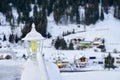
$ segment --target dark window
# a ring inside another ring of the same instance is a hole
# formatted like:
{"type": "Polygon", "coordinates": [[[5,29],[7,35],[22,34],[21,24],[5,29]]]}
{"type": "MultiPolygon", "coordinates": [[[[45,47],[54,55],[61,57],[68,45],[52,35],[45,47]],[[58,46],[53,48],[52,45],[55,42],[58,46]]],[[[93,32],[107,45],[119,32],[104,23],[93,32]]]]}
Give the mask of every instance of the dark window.
{"type": "Polygon", "coordinates": [[[96,59],[96,57],[89,57],[89,59],[96,59]]]}
{"type": "Polygon", "coordinates": [[[99,61],[98,64],[103,64],[103,62],[99,61]]]}

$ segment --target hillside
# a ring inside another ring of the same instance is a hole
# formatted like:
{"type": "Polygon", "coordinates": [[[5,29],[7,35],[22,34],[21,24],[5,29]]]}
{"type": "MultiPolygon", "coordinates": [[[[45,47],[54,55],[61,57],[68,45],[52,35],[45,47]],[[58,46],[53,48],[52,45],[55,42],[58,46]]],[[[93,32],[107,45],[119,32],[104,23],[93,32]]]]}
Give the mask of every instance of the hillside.
{"type": "Polygon", "coordinates": [[[23,37],[29,32],[31,28],[30,27],[33,22],[35,23],[37,31],[41,33],[44,37],[48,37],[50,35],[48,29],[50,30],[48,27],[48,25],[52,25],[51,24],[48,18],[49,17],[52,15],[52,20],[57,26],[61,25],[63,26],[68,25],[70,28],[72,23],[73,25],[72,27],[77,27],[73,24],[83,25],[87,25],[88,26],[92,24],[95,24],[100,21],[103,21],[105,17],[105,14],[108,14],[110,9],[110,7],[112,7],[114,8],[112,12],[114,13],[111,15],[115,16],[113,17],[119,20],[120,18],[119,14],[120,14],[119,8],[120,2],[119,0],[74,0],[61,0],[26,0],[28,1],[22,0],[6,0],[0,2],[0,12],[4,18],[4,20],[2,17],[0,22],[2,26],[3,23],[4,25],[3,21],[8,23],[10,26],[12,31],[10,32],[16,35],[16,33],[14,33],[14,30],[21,24],[23,24],[21,29],[22,35],[19,36],[23,37]]]}
{"type": "Polygon", "coordinates": [[[109,14],[105,14],[105,18],[104,21],[99,21],[94,25],[92,25],[86,26],[86,32],[84,32],[84,25],[71,24],[65,25],[56,25],[53,21],[52,15],[49,17],[48,18],[49,23],[48,24],[48,31],[51,35],[52,33],[52,38],[50,39],[56,39],[58,35],[59,36],[62,37],[64,32],[65,33],[67,34],[67,31],[72,32],[74,31],[72,30],[76,30],[74,32],[76,33],[72,34],[71,34],[64,36],[64,38],[66,41],[71,39],[78,38],[85,38],[86,41],[92,41],[96,38],[104,38],[106,42],[106,46],[108,46],[107,49],[111,51],[116,48],[116,49],[120,50],[119,46],[120,46],[119,40],[120,40],[119,36],[118,38],[119,34],[119,28],[120,30],[119,24],[120,26],[119,20],[115,19],[113,16],[114,12],[113,14],[113,9],[115,8],[111,7],[110,11],[109,9],[109,14]],[[79,26],[81,27],[78,27],[79,26]]]}
{"type": "MultiPolygon", "coordinates": [[[[111,50],[111,52],[114,48],[119,49],[119,44],[120,44],[119,42],[120,38],[118,37],[119,35],[119,28],[120,30],[119,26],[120,24],[118,19],[117,19],[113,16],[114,14],[114,7],[110,7],[109,11],[108,11],[109,13],[108,14],[104,13],[104,19],[103,21],[99,20],[96,23],[96,24],[87,25],[83,24],[71,24],[71,23],[66,25],[62,24],[57,25],[54,20],[54,18],[53,13],[49,14],[51,15],[47,17],[48,22],[47,27],[47,31],[52,37],[49,39],[55,39],[59,36],[61,37],[66,34],[67,34],[69,35],[64,36],[64,37],[66,41],[71,39],[80,37],[85,38],[86,41],[93,41],[96,37],[105,38],[108,50],[111,50]],[[68,33],[68,32],[72,33],[74,30],[74,34],[69,34],[68,33]],[[86,27],[86,32],[84,32],[84,30],[86,27]]],[[[15,26],[13,31],[12,29],[13,29],[10,25],[5,19],[6,17],[1,13],[0,17],[1,17],[2,22],[3,22],[0,27],[1,29],[0,35],[1,34],[0,38],[3,40],[3,36],[6,35],[6,38],[9,43],[10,40],[10,35],[12,34],[16,35],[20,38],[22,34],[22,30],[25,24],[19,24],[16,28],[15,26]]],[[[17,16],[16,9],[13,9],[14,15],[17,16]]],[[[29,30],[28,28],[27,32],[29,30]]],[[[15,36],[14,40],[16,38],[15,36]]],[[[51,43],[50,41],[49,44],[51,43]]]]}

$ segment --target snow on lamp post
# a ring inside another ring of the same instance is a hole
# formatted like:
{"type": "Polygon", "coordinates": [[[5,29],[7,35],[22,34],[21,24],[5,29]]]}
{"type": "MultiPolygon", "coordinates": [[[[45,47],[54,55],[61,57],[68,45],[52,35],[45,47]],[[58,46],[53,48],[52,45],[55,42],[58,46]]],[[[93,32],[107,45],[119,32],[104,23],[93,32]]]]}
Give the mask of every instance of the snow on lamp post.
{"type": "Polygon", "coordinates": [[[25,36],[26,37],[21,40],[25,40],[24,41],[27,47],[28,54],[30,58],[30,60],[35,61],[39,68],[39,71],[40,75],[39,73],[40,77],[40,80],[49,80],[47,71],[46,67],[45,62],[42,55],[43,42],[45,38],[43,37],[42,36],[42,35],[35,30],[35,24],[33,22],[32,27],[31,31],[25,36]]]}

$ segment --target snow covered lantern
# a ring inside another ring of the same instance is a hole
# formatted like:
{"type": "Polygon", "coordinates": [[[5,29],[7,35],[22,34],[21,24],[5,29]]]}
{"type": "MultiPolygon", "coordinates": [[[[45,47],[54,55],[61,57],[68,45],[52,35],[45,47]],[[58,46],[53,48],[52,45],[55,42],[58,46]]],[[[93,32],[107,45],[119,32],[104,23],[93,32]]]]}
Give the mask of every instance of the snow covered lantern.
{"type": "Polygon", "coordinates": [[[35,59],[36,55],[37,51],[38,52],[42,53],[43,43],[43,42],[45,38],[43,37],[42,36],[42,35],[35,30],[35,25],[33,22],[31,31],[27,34],[25,38],[21,39],[24,40],[27,50],[28,54],[31,59],[35,59]]]}
{"type": "Polygon", "coordinates": [[[43,36],[35,30],[35,25],[33,22],[32,27],[31,31],[25,36],[26,37],[21,40],[24,40],[25,43],[27,48],[28,54],[30,58],[27,63],[26,66],[25,71],[23,73],[21,80],[49,80],[47,70],[45,63],[45,60],[42,54],[43,42],[45,38],[41,37],[43,36]],[[29,74],[26,75],[26,73],[28,73],[28,70],[27,69],[31,70],[31,72],[29,72],[29,74]],[[38,74],[33,76],[33,74],[36,74],[36,73],[38,74]],[[33,64],[35,65],[32,65],[33,64]]]}

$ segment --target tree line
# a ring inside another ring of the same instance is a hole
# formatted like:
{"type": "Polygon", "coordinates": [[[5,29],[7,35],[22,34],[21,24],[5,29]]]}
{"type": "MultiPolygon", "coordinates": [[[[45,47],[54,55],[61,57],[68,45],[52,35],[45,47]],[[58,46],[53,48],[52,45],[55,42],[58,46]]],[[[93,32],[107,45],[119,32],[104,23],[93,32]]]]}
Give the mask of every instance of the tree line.
{"type": "Polygon", "coordinates": [[[37,31],[40,32],[45,38],[47,35],[46,36],[47,32],[46,33],[47,26],[47,16],[49,16],[53,11],[53,14],[54,20],[57,25],[59,24],[63,24],[67,25],[68,23],[83,24],[87,25],[94,24],[99,20],[103,21],[104,19],[104,13],[108,14],[109,12],[109,8],[112,6],[114,6],[114,17],[118,19],[120,19],[120,1],[118,0],[5,0],[0,2],[0,12],[2,12],[6,17],[6,21],[8,21],[13,28],[15,27],[14,22],[15,22],[13,16],[12,9],[13,7],[16,8],[18,15],[19,15],[16,22],[18,23],[16,24],[24,23],[25,25],[24,29],[22,31],[23,33],[23,37],[30,31],[30,27],[33,21],[35,23],[37,31]],[[82,15],[81,17],[80,14],[81,12],[79,11],[80,7],[83,7],[85,10],[84,19],[82,15]],[[31,5],[32,4],[34,4],[33,11],[33,16],[31,16],[29,15],[32,10],[31,5]],[[101,5],[101,10],[99,10],[99,6],[101,5]]]}

